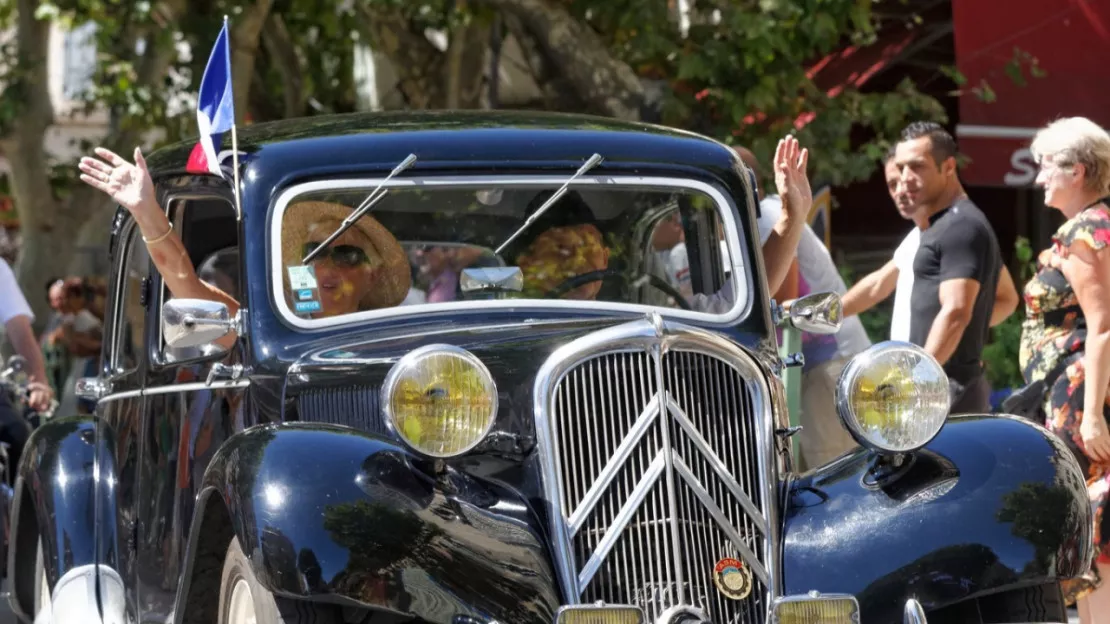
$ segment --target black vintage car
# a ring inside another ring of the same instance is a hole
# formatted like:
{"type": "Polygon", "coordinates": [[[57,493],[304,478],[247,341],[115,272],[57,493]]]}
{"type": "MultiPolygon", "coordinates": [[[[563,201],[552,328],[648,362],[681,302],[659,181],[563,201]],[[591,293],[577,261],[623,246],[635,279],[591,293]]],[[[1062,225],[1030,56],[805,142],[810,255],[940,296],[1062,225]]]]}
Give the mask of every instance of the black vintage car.
{"type": "Polygon", "coordinates": [[[241,302],[234,315],[222,302],[171,298],[127,212],[113,222],[111,287],[101,374],[80,387],[99,402],[94,416],[56,417],[33,433],[15,483],[8,564],[13,609],[26,620],[189,623],[328,622],[475,624],[858,622],[1066,622],[1058,581],[1075,576],[1091,561],[1091,517],[1078,464],[1046,430],[1011,417],[948,415],[946,377],[937,362],[912,345],[885,342],[856,357],[839,380],[838,411],[860,447],[805,474],[795,471],[781,375],[797,359],[778,356],[777,326],[827,333],[838,328],[839,297],[813,294],[782,307],[769,300],[754,222],[758,211],[752,175],[724,144],[681,131],[577,115],[423,113],[323,117],[249,126],[239,136],[239,171],[216,176],[189,166],[192,144],[166,148],[148,158],[157,193],[199,274],[241,302]]]}

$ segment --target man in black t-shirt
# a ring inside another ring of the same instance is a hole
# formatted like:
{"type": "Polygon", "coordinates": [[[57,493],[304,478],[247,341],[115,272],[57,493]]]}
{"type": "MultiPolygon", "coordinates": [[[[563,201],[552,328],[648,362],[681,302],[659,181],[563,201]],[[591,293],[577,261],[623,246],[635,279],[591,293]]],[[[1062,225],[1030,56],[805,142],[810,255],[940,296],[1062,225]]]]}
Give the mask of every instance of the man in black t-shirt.
{"type": "Polygon", "coordinates": [[[914,278],[911,296],[910,341],[924,348],[943,365],[950,379],[953,413],[988,412],[990,388],[982,369],[981,353],[987,339],[1002,261],[996,236],[986,217],[968,198],[957,176],[955,140],[936,123],[916,122],[905,129],[895,151],[894,162],[900,173],[900,182],[910,201],[910,213],[928,219],[929,226],[921,234],[920,243],[913,261],[914,278]]]}

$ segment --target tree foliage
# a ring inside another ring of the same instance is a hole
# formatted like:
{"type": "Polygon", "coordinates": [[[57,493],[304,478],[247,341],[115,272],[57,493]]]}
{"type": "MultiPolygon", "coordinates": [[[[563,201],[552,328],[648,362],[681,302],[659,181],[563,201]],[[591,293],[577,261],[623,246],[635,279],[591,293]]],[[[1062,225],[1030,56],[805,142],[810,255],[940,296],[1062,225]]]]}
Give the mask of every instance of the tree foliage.
{"type": "Polygon", "coordinates": [[[15,35],[2,42],[8,62],[0,68],[0,148],[26,157],[12,167],[10,186],[25,229],[19,276],[27,289],[37,289],[46,277],[66,272],[73,252],[60,245],[84,224],[106,231],[108,215],[103,199],[76,183],[74,162],[52,162],[40,145],[49,128],[57,121],[47,89],[49,27],[95,24],[96,72],[78,115],[99,111],[109,116],[104,145],[128,154],[143,136],[160,143],[195,136],[196,122],[191,103],[223,16],[230,18],[237,114],[243,122],[352,111],[364,106],[355,69],[362,44],[369,45],[397,78],[383,90],[400,95],[391,101],[405,108],[474,108],[494,105],[507,68],[526,74],[537,86],[535,98],[511,105],[525,108],[573,111],[652,121],[705,133],[728,143],[748,146],[766,163],[781,135],[792,131],[813,151],[812,168],[818,182],[840,184],[868,177],[893,133],[911,118],[944,118],[940,105],[907,82],[891,93],[866,94],[850,87],[831,94],[817,87],[806,70],[814,61],[846,44],[865,45],[877,38],[872,6],[895,0],[692,0],[687,15],[679,15],[677,1],[601,0],[149,0],[0,0],[0,25],[15,35]]]}

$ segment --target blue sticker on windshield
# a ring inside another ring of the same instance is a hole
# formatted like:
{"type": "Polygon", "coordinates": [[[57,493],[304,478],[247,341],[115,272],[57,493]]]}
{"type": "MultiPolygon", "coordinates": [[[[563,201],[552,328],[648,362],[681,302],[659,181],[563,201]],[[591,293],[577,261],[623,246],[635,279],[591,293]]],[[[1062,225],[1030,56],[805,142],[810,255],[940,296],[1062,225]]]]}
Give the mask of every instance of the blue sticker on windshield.
{"type": "Polygon", "coordinates": [[[297,296],[298,300],[303,301],[313,300],[313,293],[311,289],[302,289],[297,292],[297,296]]]}
{"type": "Polygon", "coordinates": [[[320,311],[321,306],[319,301],[300,301],[295,303],[295,311],[298,313],[306,313],[320,311]]]}

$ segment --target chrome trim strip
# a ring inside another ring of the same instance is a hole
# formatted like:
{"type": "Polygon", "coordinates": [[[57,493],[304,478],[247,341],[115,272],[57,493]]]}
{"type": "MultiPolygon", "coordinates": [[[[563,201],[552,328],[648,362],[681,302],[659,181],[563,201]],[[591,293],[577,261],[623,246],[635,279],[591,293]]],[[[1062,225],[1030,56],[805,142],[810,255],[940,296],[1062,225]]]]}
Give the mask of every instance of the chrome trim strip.
{"type": "Polygon", "coordinates": [[[604,492],[609,486],[634,450],[636,446],[660,414],[654,405],[648,404],[644,409],[627,436],[610,459],[583,498],[568,521],[568,529],[572,537],[578,533],[583,522],[594,509],[604,492]]]}
{"type": "Polygon", "coordinates": [[[141,397],[143,391],[141,390],[131,390],[108,394],[96,400],[96,404],[98,404],[110,401],[141,397]]]}
{"type": "Polygon", "coordinates": [[[745,557],[749,566],[765,584],[769,582],[767,571],[756,556],[744,542],[742,537],[736,531],[722,511],[709,494],[704,486],[680,458],[675,457],[675,463],[676,473],[684,479],[698,498],[709,512],[718,522],[729,538],[745,557]]]}
{"type": "MultiPolygon", "coordinates": [[[[354,314],[322,319],[302,319],[294,314],[283,295],[284,273],[280,253],[275,253],[275,242],[280,241],[282,217],[289,204],[299,195],[314,191],[372,188],[385,181],[380,178],[342,178],[294,184],[284,189],[275,201],[269,216],[267,248],[271,295],[282,322],[298,329],[318,329],[401,316],[410,318],[414,315],[489,309],[581,310],[585,302],[565,300],[528,300],[524,299],[445,302],[363,311],[354,314]]],[[[577,178],[569,188],[579,188],[624,186],[642,189],[653,187],[699,191],[710,197],[717,205],[730,255],[732,276],[743,275],[742,281],[735,285],[736,302],[725,315],[613,302],[588,302],[591,310],[646,314],[658,311],[675,318],[730,326],[752,313],[756,304],[766,305],[765,301],[754,301],[756,264],[749,267],[744,264],[749,245],[746,234],[736,219],[742,210],[746,213],[754,204],[739,206],[714,186],[697,180],[673,177],[595,175],[577,178]]],[[[424,176],[389,180],[382,188],[466,188],[538,186],[557,187],[566,181],[566,176],[507,176],[476,175],[472,176],[424,176]]],[[[741,176],[746,188],[748,176],[741,176]]]]}
{"type": "Polygon", "coordinates": [[[182,392],[205,390],[215,390],[239,388],[243,388],[250,385],[250,379],[239,379],[237,380],[220,380],[214,381],[210,384],[203,382],[193,382],[181,384],[149,387],[143,389],[143,396],[151,395],[170,394],[182,392]]]}
{"type": "Polygon", "coordinates": [[[135,390],[129,390],[108,394],[98,400],[97,404],[105,402],[147,396],[204,390],[217,390],[249,387],[250,379],[240,379],[238,380],[230,380],[214,381],[211,385],[204,382],[194,382],[179,384],[156,386],[135,390]]]}
{"type": "MultiPolygon", "coordinates": [[[[660,428],[662,436],[663,451],[666,462],[666,473],[667,503],[669,508],[672,556],[676,562],[682,559],[681,545],[682,541],[681,528],[678,523],[679,513],[677,491],[674,474],[674,455],[670,427],[664,426],[660,428]]],[[[654,364],[656,378],[659,384],[659,390],[655,398],[658,403],[658,411],[661,416],[666,409],[665,394],[665,376],[662,363],[664,346],[661,342],[651,347],[650,354],[654,364]]],[[[685,602],[686,589],[683,565],[675,565],[670,569],[675,575],[675,584],[680,594],[680,601],[685,602]]],[[[658,339],[662,339],[665,329],[659,316],[653,314],[650,319],[658,339]]]]}
{"type": "Polygon", "coordinates": [[[586,588],[623,531],[643,502],[650,490],[666,467],[666,454],[661,450],[656,456],[630,495],[628,500],[622,505],[612,524],[608,527],[604,536],[584,566],[578,577],[577,593],[579,597],[586,588]]]}
{"type": "Polygon", "coordinates": [[[927,621],[923,607],[916,599],[911,598],[905,603],[903,619],[903,624],[926,624],[927,621]]]}
{"type": "Polygon", "coordinates": [[[533,390],[533,409],[536,415],[536,431],[543,489],[550,506],[554,567],[564,599],[569,604],[576,604],[581,600],[572,543],[573,535],[569,529],[566,512],[567,504],[560,486],[562,463],[552,419],[556,398],[554,391],[568,372],[594,357],[625,352],[657,353],[663,354],[681,347],[716,358],[736,371],[748,383],[758,455],[756,465],[765,510],[755,518],[761,518],[766,528],[763,541],[767,595],[764,603],[771,606],[782,593],[779,573],[781,549],[779,509],[782,502],[777,491],[780,476],[774,436],[775,418],[772,408],[774,395],[761,367],[742,347],[717,334],[673,321],[659,321],[663,331],[659,333],[651,320],[643,319],[603,329],[566,344],[555,351],[538,371],[533,390]]]}
{"type": "Polygon", "coordinates": [[[724,463],[710,447],[708,443],[695,427],[688,417],[673,400],[668,397],[668,408],[687,435],[709,463],[714,472],[721,478],[725,485],[746,511],[750,515],[763,535],[767,535],[767,526],[762,514],[746,493],[741,490],[734,477],[730,475],[724,463]]]}

